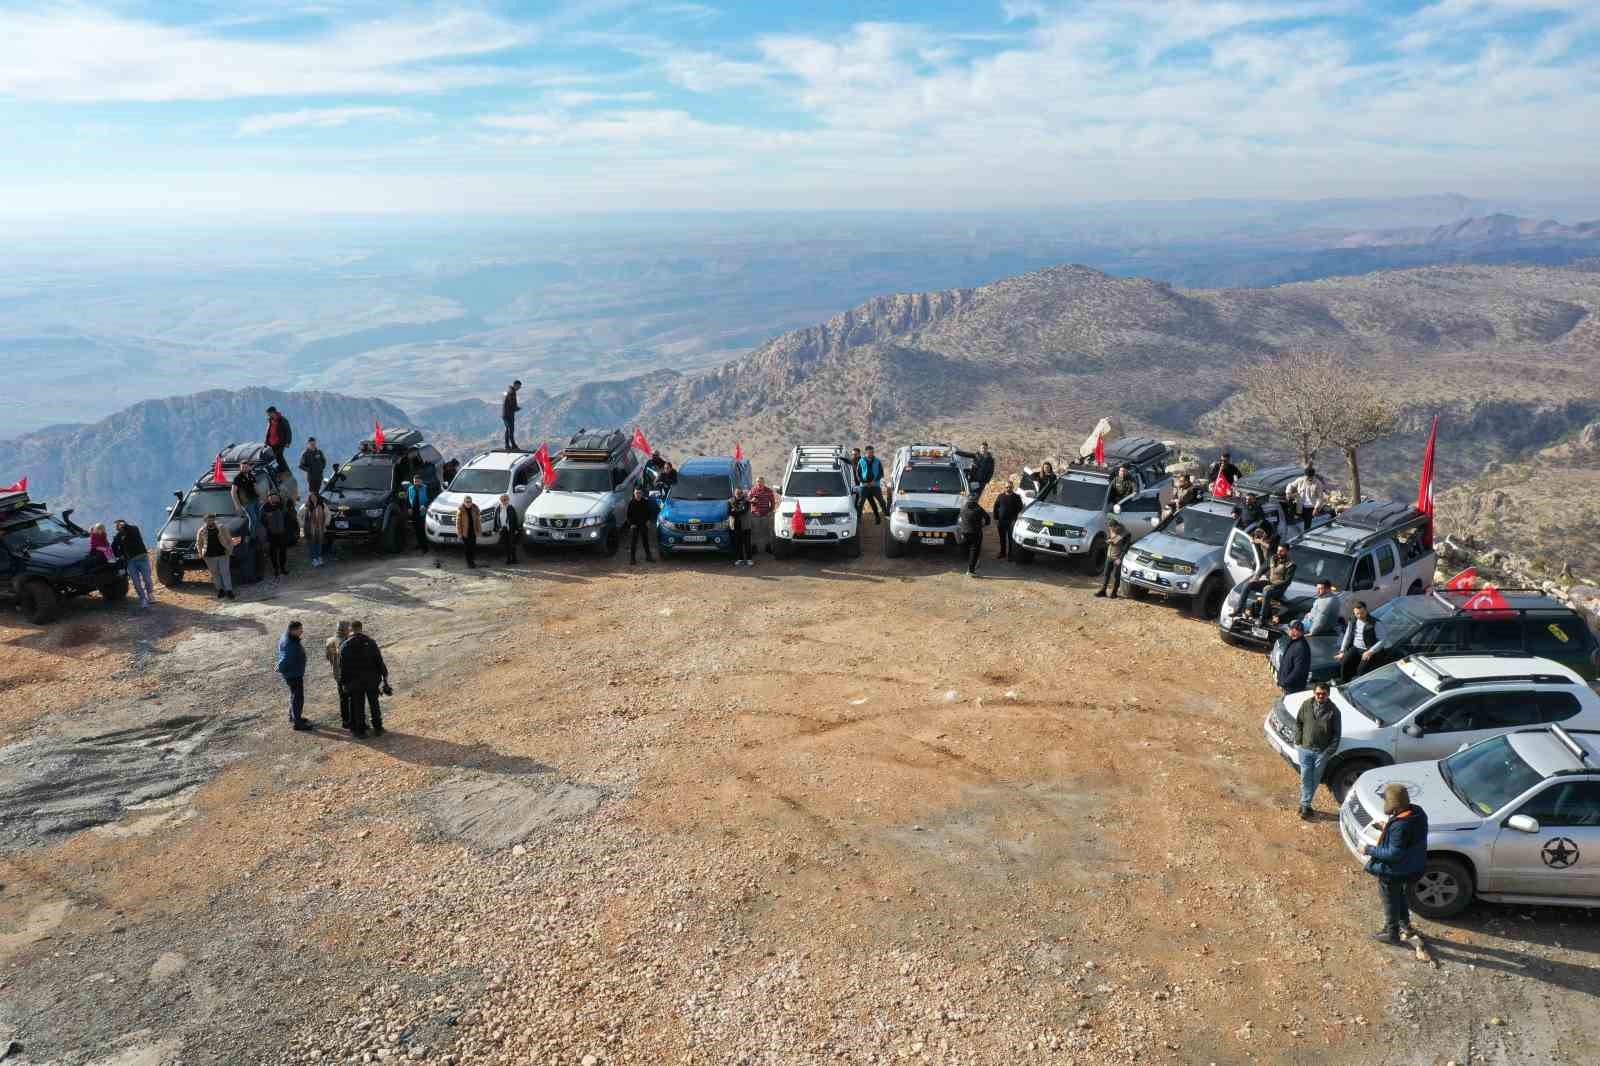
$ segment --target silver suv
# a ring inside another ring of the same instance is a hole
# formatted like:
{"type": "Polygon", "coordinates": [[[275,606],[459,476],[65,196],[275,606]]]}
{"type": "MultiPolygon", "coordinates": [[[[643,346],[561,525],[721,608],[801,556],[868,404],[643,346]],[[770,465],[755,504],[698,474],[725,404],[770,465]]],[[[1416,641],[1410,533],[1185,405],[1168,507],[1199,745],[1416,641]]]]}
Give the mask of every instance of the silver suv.
{"type": "Polygon", "coordinates": [[[579,548],[610,556],[618,550],[628,502],[644,468],[627,437],[620,429],[606,434],[583,430],[574,435],[554,463],[555,481],[528,504],[524,517],[523,538],[528,545],[579,548]]]}
{"type": "Polygon", "coordinates": [[[1037,552],[1086,562],[1090,571],[1102,569],[1105,563],[1107,516],[1113,513],[1137,540],[1158,526],[1164,506],[1173,496],[1173,476],[1165,469],[1173,454],[1172,445],[1147,437],[1127,437],[1107,444],[1104,466],[1082,461],[1070,464],[1056,482],[1024,509],[1013,527],[1011,558],[1020,565],[1032,562],[1037,552]],[[1120,465],[1128,466],[1136,486],[1135,492],[1119,500],[1110,500],[1110,483],[1120,465]]]}
{"type": "Polygon", "coordinates": [[[903,557],[909,547],[950,547],[957,544],[961,503],[969,488],[967,474],[971,459],[951,444],[914,444],[897,449],[890,475],[890,520],[884,532],[883,551],[887,558],[903,557]]]}
{"type": "Polygon", "coordinates": [[[1410,907],[1428,918],[1447,918],[1463,912],[1475,898],[1496,902],[1584,907],[1600,907],[1600,732],[1552,725],[1493,737],[1437,761],[1408,763],[1370,771],[1359,779],[1340,811],[1340,828],[1346,847],[1365,865],[1361,847],[1376,843],[1383,818],[1382,789],[1390,782],[1405,784],[1413,801],[1429,814],[1426,867],[1410,886],[1410,907]]]}

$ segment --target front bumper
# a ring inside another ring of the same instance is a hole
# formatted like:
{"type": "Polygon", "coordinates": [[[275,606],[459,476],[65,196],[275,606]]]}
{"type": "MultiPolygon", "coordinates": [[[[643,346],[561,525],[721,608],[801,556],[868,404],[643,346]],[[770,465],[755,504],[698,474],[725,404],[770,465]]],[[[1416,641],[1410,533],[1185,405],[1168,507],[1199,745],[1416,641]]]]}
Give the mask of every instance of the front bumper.
{"type": "Polygon", "coordinates": [[[1195,575],[1181,575],[1135,564],[1125,561],[1122,566],[1122,582],[1171,597],[1187,598],[1193,596],[1199,585],[1195,575]]]}
{"type": "Polygon", "coordinates": [[[329,516],[324,534],[325,538],[333,539],[342,538],[367,538],[379,536],[382,531],[383,518],[370,518],[364,514],[354,514],[342,515],[334,514],[329,516]]]}
{"type": "Polygon", "coordinates": [[[1225,604],[1218,620],[1219,628],[1226,639],[1234,643],[1255,648],[1268,648],[1277,640],[1278,632],[1270,626],[1259,626],[1236,616],[1234,608],[1225,604]]]}
{"type": "Polygon", "coordinates": [[[730,551],[734,549],[733,532],[725,527],[704,527],[698,530],[669,529],[657,526],[657,535],[660,548],[665,551],[698,551],[709,552],[730,551]]]}
{"type": "Polygon", "coordinates": [[[525,544],[537,546],[583,548],[593,547],[600,542],[605,533],[605,526],[592,526],[557,529],[540,526],[530,526],[525,524],[523,538],[525,544]]]}
{"type": "Polygon", "coordinates": [[[1376,833],[1368,834],[1359,824],[1356,813],[1356,807],[1360,802],[1356,789],[1352,788],[1339,812],[1340,834],[1345,845],[1355,859],[1364,867],[1370,859],[1361,853],[1364,846],[1376,844],[1378,838],[1376,833]]]}
{"type": "Polygon", "coordinates": [[[1015,545],[1034,551],[1047,553],[1067,558],[1087,555],[1093,540],[1087,536],[1075,539],[1052,535],[1042,531],[1036,532],[1027,531],[1020,521],[1013,527],[1012,538],[1015,545]]]}
{"type": "Polygon", "coordinates": [[[958,527],[924,527],[906,523],[896,523],[891,520],[890,533],[897,541],[927,547],[948,547],[959,543],[958,527]]]}
{"type": "Polygon", "coordinates": [[[1263,724],[1264,732],[1269,745],[1292,767],[1299,772],[1298,749],[1291,741],[1287,741],[1279,731],[1276,716],[1276,709],[1268,712],[1263,724]]]}
{"type": "Polygon", "coordinates": [[[196,570],[205,568],[204,560],[200,556],[197,550],[191,546],[187,548],[159,548],[156,553],[156,561],[159,566],[171,567],[181,570],[196,570]]]}

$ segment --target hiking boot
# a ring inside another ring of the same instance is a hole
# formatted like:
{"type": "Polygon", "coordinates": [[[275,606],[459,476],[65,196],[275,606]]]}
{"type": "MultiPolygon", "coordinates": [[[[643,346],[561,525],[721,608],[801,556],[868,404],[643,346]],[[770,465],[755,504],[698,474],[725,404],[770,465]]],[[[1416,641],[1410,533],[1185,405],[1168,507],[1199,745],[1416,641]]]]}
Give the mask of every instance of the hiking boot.
{"type": "Polygon", "coordinates": [[[1402,942],[1396,930],[1392,929],[1385,929],[1372,934],[1371,939],[1394,946],[1399,946],[1402,942]]]}
{"type": "Polygon", "coordinates": [[[384,727],[378,725],[374,725],[371,730],[373,736],[380,737],[384,735],[385,731],[384,727]]]}
{"type": "Polygon", "coordinates": [[[1105,589],[1102,589],[1097,591],[1093,594],[1095,598],[1103,598],[1107,596],[1107,593],[1105,589]]]}
{"type": "Polygon", "coordinates": [[[1301,820],[1310,821],[1313,817],[1313,811],[1311,807],[1307,806],[1303,806],[1299,808],[1299,816],[1301,820]]]}

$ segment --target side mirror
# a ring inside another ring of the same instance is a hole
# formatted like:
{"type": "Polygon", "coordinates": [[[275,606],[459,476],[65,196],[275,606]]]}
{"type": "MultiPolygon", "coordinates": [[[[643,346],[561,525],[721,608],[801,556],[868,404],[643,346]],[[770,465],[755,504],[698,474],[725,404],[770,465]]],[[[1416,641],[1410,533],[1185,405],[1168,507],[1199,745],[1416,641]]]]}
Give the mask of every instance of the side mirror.
{"type": "Polygon", "coordinates": [[[1113,513],[1118,514],[1122,514],[1122,503],[1114,504],[1112,508],[1113,513]]]}
{"type": "Polygon", "coordinates": [[[1538,821],[1530,816],[1521,814],[1516,814],[1507,819],[1505,825],[1509,828],[1527,834],[1536,834],[1540,832],[1540,825],[1538,821]]]}
{"type": "Polygon", "coordinates": [[[1406,725],[1403,729],[1404,734],[1413,738],[1420,738],[1425,735],[1425,731],[1421,725],[1416,722],[1413,722],[1406,725]]]}
{"type": "Polygon", "coordinates": [[[175,499],[181,502],[184,494],[181,490],[174,490],[173,493],[175,499]]]}

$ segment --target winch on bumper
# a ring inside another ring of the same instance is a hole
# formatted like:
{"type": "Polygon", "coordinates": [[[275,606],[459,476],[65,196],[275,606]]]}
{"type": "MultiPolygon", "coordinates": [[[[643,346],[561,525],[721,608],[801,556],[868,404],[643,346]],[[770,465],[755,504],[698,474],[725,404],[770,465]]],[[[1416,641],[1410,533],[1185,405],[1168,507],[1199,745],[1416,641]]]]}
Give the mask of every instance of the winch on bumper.
{"type": "Polygon", "coordinates": [[[904,543],[932,547],[948,546],[958,542],[959,512],[956,508],[938,508],[908,509],[898,507],[891,510],[889,532],[895,539],[904,543]]]}

